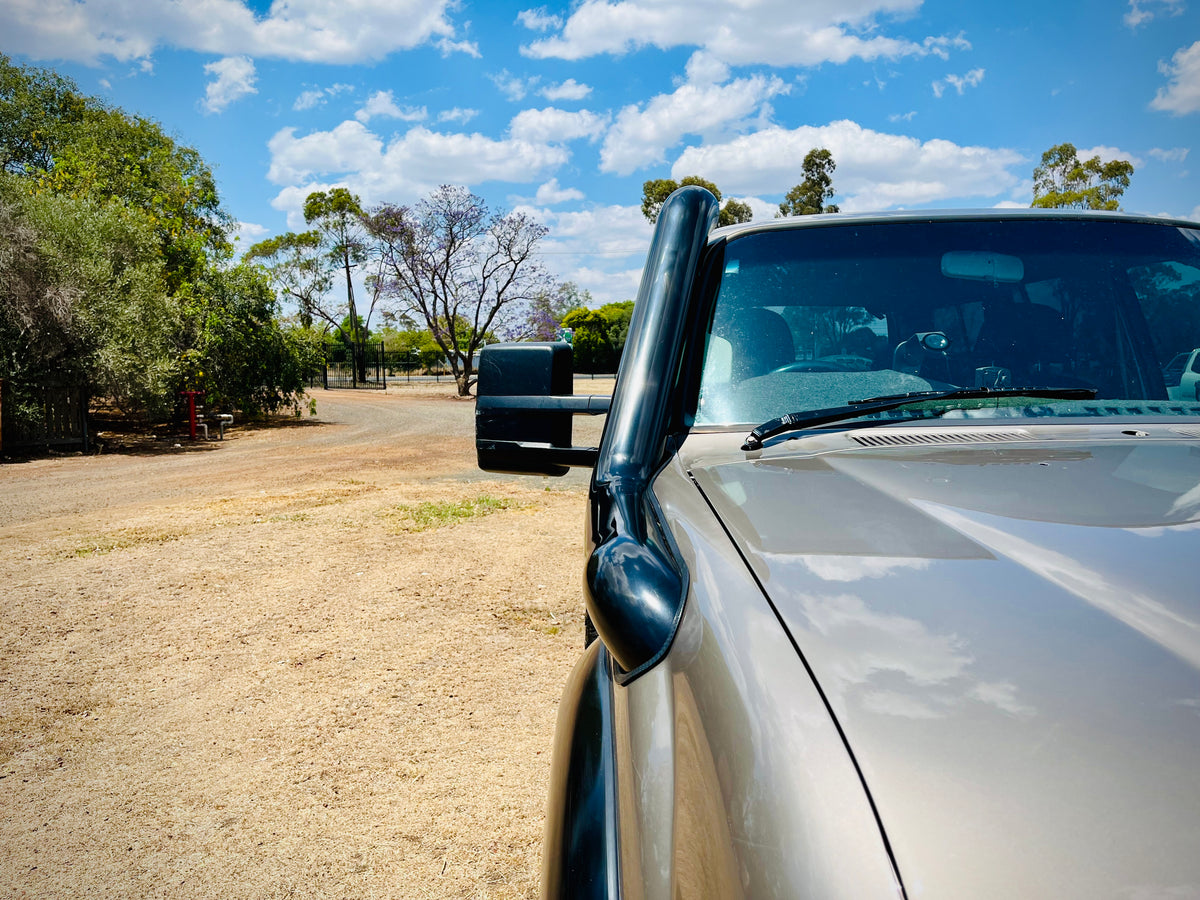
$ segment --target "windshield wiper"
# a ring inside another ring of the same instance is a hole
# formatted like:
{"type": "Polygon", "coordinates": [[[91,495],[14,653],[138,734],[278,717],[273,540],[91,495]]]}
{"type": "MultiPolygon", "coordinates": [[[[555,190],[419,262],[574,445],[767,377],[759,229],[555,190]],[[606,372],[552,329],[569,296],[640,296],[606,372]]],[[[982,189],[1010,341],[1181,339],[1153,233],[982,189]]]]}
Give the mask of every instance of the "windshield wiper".
{"type": "Polygon", "coordinates": [[[851,401],[844,406],[793,413],[766,422],[753,429],[741,447],[744,452],[761,449],[765,440],[780,434],[868,416],[874,413],[887,411],[921,403],[973,399],[989,399],[1007,397],[1028,397],[1061,400],[1085,400],[1095,398],[1097,391],[1091,388],[1004,388],[996,389],[984,388],[959,388],[942,391],[925,391],[883,396],[851,401]]]}

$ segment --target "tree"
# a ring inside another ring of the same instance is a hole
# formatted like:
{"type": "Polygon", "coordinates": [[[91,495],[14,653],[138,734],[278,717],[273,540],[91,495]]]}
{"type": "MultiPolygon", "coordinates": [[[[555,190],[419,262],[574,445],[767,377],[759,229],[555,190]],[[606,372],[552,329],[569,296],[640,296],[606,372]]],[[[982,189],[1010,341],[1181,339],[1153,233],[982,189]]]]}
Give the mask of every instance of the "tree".
{"type": "Polygon", "coordinates": [[[503,319],[547,289],[550,280],[537,255],[537,246],[548,230],[522,213],[491,212],[481,198],[462,187],[444,185],[411,208],[384,204],[365,219],[368,230],[380,242],[386,292],[405,310],[421,316],[449,362],[460,396],[470,396],[476,351],[503,319]]]}
{"type": "Polygon", "coordinates": [[[351,329],[350,339],[356,344],[360,342],[358,313],[355,302],[351,269],[364,261],[367,255],[363,222],[364,214],[360,199],[345,188],[337,187],[328,192],[320,191],[310,193],[306,199],[303,212],[307,224],[315,224],[331,261],[345,272],[347,306],[351,329]]]}
{"type": "Polygon", "coordinates": [[[6,171],[23,176],[28,190],[121,203],[145,217],[161,245],[168,290],[173,293],[203,270],[208,258],[228,251],[229,216],[221,210],[215,179],[197,150],[177,144],[158,124],[111,107],[97,99],[80,94],[74,83],[48,70],[12,65],[8,57],[0,55],[0,161],[6,171]]]}
{"type": "Polygon", "coordinates": [[[588,373],[607,372],[613,371],[614,348],[608,334],[607,321],[597,310],[578,308],[568,313],[563,320],[563,327],[572,330],[573,363],[575,371],[588,373]]]}
{"type": "Polygon", "coordinates": [[[326,316],[320,302],[332,285],[333,278],[328,256],[323,253],[322,236],[317,230],[298,233],[288,232],[254,244],[243,257],[248,262],[260,262],[266,270],[276,291],[297,304],[301,324],[305,329],[313,327],[314,315],[326,316]]]}
{"type": "Polygon", "coordinates": [[[604,320],[608,338],[613,350],[613,371],[617,370],[629,332],[634,306],[634,300],[618,302],[613,302],[602,305],[597,311],[604,320]]]}
{"type": "Polygon", "coordinates": [[[573,353],[576,370],[583,372],[614,372],[618,369],[631,322],[634,300],[605,304],[597,309],[579,308],[573,309],[563,318],[562,325],[572,330],[573,353]]]}
{"type": "Polygon", "coordinates": [[[415,322],[413,327],[399,330],[386,326],[378,331],[378,337],[384,342],[390,367],[407,369],[418,368],[430,369],[438,365],[444,357],[444,353],[427,329],[415,327],[415,322]]]}
{"type": "Polygon", "coordinates": [[[836,168],[836,164],[829,150],[813,148],[806,155],[802,163],[803,181],[792,188],[786,195],[784,201],[780,203],[777,217],[785,217],[826,213],[835,213],[839,211],[838,205],[825,202],[835,196],[832,184],[832,173],[836,168]]]}
{"type": "Polygon", "coordinates": [[[38,385],[65,384],[111,400],[127,412],[155,418],[170,413],[180,388],[202,383],[213,392],[209,403],[235,405],[250,411],[275,409],[279,402],[296,402],[302,385],[295,375],[309,364],[302,340],[279,329],[274,295],[260,270],[230,265],[229,217],[221,208],[213,173],[196,150],[176,143],[159,125],[80,94],[74,83],[48,70],[16,66],[0,55],[0,375],[31,396],[38,385]]]}
{"type": "Polygon", "coordinates": [[[136,210],[94,199],[26,192],[11,176],[0,177],[0,377],[11,379],[17,388],[50,382],[82,387],[92,393],[107,396],[127,411],[154,414],[169,410],[178,373],[177,338],[181,325],[179,305],[167,295],[165,271],[153,230],[136,210]]]}
{"type": "Polygon", "coordinates": [[[1074,144],[1064,143],[1048,149],[1042,156],[1041,164],[1034,169],[1034,196],[1031,206],[1042,208],[1066,208],[1118,210],[1121,196],[1130,183],[1134,168],[1132,164],[1123,160],[1102,161],[1098,155],[1081,162],[1074,144]]]}
{"type": "Polygon", "coordinates": [[[210,408],[237,408],[249,414],[275,413],[287,407],[297,414],[309,376],[320,370],[320,349],[312,331],[282,328],[279,323],[276,297],[266,274],[256,266],[244,264],[230,267],[210,266],[196,283],[190,286],[184,304],[187,330],[185,334],[187,349],[181,353],[188,387],[203,390],[210,408]]]}
{"type": "Polygon", "coordinates": [[[733,199],[729,199],[720,207],[718,218],[718,225],[723,226],[750,222],[754,216],[750,205],[733,199]]]}
{"type": "Polygon", "coordinates": [[[564,317],[571,311],[580,307],[587,307],[591,301],[591,294],[586,290],[580,290],[574,282],[569,281],[560,283],[540,292],[531,299],[526,317],[514,337],[520,339],[543,341],[552,341],[557,339],[561,329],[564,317]]]}
{"type": "Polygon", "coordinates": [[[88,100],[80,95],[74,82],[50,70],[14,66],[8,56],[0,54],[0,167],[5,171],[21,174],[49,171],[53,164],[59,131],[82,120],[88,100]]]}
{"type": "MultiPolygon", "coordinates": [[[[714,183],[698,176],[685,176],[679,183],[671,179],[655,179],[644,182],[643,187],[642,212],[645,218],[652,224],[656,222],[663,203],[678,188],[688,185],[696,185],[708,190],[720,202],[722,198],[721,192],[714,183]]],[[[719,210],[718,225],[722,226],[752,221],[752,211],[748,204],[730,199],[719,210]]]]}

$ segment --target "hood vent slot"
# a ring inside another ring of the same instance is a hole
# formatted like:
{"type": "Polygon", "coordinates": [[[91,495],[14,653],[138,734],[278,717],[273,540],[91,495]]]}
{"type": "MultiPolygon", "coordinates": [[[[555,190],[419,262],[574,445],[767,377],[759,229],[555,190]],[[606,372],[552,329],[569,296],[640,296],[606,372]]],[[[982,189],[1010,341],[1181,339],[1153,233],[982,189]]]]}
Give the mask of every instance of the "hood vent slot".
{"type": "Polygon", "coordinates": [[[996,431],[962,430],[947,432],[935,432],[922,430],[902,433],[859,433],[848,435],[851,441],[865,447],[884,447],[926,445],[939,445],[973,443],[1007,443],[1033,440],[1032,435],[1024,431],[996,431]]]}

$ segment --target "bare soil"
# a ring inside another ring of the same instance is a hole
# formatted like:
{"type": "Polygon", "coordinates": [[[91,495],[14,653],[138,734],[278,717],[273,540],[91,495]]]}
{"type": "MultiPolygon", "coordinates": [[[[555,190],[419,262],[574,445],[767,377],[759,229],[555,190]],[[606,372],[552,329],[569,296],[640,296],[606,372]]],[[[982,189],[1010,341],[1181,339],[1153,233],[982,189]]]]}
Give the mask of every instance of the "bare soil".
{"type": "Polygon", "coordinates": [[[582,647],[581,548],[586,472],[557,479],[496,477],[475,470],[472,434],[473,403],[453,398],[451,385],[410,386],[377,393],[317,392],[318,415],[260,427],[237,424],[223,443],[103,436],[104,453],[0,464],[0,895],[12,897],[327,898],[535,897],[551,739],[560,690],[582,647]]]}

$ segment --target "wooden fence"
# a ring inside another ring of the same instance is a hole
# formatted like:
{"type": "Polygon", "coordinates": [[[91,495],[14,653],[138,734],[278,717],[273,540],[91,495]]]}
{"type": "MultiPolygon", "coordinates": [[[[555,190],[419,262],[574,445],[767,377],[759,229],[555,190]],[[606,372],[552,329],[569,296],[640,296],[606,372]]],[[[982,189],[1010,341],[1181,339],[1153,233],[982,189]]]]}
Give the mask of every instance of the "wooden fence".
{"type": "Polygon", "coordinates": [[[18,420],[14,414],[13,387],[8,382],[0,381],[0,452],[8,454],[50,449],[87,451],[90,447],[86,395],[82,388],[75,387],[43,385],[26,388],[22,391],[38,408],[40,421],[34,425],[18,420]]]}

